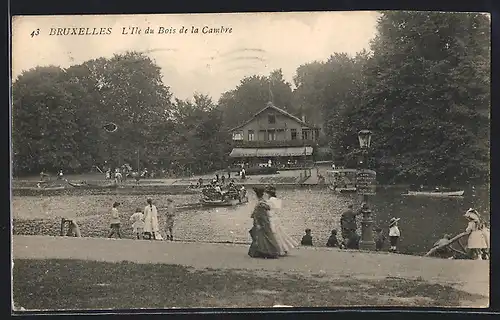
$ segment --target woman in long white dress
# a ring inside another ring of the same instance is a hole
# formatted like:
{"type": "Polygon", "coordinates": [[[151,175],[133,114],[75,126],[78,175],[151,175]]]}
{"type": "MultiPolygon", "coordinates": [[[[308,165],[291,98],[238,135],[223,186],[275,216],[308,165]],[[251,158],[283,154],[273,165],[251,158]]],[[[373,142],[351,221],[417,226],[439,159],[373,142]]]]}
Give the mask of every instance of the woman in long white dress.
{"type": "Polygon", "coordinates": [[[282,208],[282,203],[281,199],[277,198],[276,192],[276,188],[271,185],[266,187],[265,191],[269,198],[267,200],[271,208],[270,213],[269,211],[271,229],[274,234],[278,244],[281,257],[287,255],[290,250],[298,246],[298,243],[286,233],[282,226],[279,218],[279,214],[282,208]]]}
{"type": "Polygon", "coordinates": [[[148,205],[145,207],[144,212],[144,234],[147,235],[150,240],[158,239],[159,233],[158,214],[156,206],[152,204],[152,199],[148,197],[147,201],[148,205]]]}

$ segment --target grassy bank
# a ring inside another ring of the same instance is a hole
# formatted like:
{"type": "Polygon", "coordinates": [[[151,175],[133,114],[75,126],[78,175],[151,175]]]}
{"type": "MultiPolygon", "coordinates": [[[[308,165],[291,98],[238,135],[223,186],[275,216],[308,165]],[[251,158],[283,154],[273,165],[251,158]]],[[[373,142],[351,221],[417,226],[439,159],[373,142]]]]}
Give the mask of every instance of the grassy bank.
{"type": "Polygon", "coordinates": [[[73,260],[15,260],[13,274],[13,292],[15,304],[18,308],[33,309],[108,309],[222,307],[269,307],[278,304],[306,307],[349,306],[456,306],[477,304],[477,300],[485,300],[483,296],[470,294],[445,286],[420,281],[389,278],[377,280],[362,280],[349,278],[333,279],[323,274],[304,276],[256,271],[204,269],[197,270],[177,265],[118,263],[109,263],[73,260]]]}

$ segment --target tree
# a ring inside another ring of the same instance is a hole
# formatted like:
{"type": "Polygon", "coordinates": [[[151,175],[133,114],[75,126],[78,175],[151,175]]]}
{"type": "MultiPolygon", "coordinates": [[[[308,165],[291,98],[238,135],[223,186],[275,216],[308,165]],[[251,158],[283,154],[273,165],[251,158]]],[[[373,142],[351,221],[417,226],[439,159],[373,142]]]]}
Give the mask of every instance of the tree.
{"type": "Polygon", "coordinates": [[[87,126],[87,118],[81,116],[87,101],[85,88],[76,81],[72,80],[64,70],[58,67],[48,66],[50,67],[38,67],[22,73],[13,84],[13,131],[12,135],[13,143],[14,171],[16,174],[38,172],[43,169],[55,171],[61,169],[77,170],[82,168],[90,168],[92,161],[92,152],[91,143],[82,143],[79,138],[80,128],[87,126]]]}
{"type": "Polygon", "coordinates": [[[84,64],[91,73],[92,81],[100,97],[100,103],[96,105],[96,117],[101,125],[108,121],[116,123],[119,127],[116,133],[107,133],[102,130],[101,135],[105,147],[102,157],[112,159],[116,166],[133,160],[137,151],[146,156],[150,155],[155,156],[157,148],[147,148],[147,143],[152,133],[153,128],[167,119],[172,106],[171,99],[172,95],[168,87],[163,84],[160,68],[148,57],[142,53],[128,52],[121,55],[115,55],[110,59],[101,58],[89,61],[84,64]]]}
{"type": "Polygon", "coordinates": [[[63,169],[70,171],[88,169],[94,164],[99,164],[110,159],[112,166],[134,161],[137,149],[144,155],[145,165],[149,157],[158,159],[160,148],[150,142],[153,137],[158,139],[156,130],[169,118],[172,104],[169,88],[163,84],[160,69],[150,58],[140,53],[130,52],[122,55],[116,55],[110,59],[101,58],[65,69],[57,67],[39,67],[23,73],[13,84],[13,140],[15,171],[21,173],[28,173],[42,169],[53,170],[63,169]],[[118,131],[109,134],[102,128],[108,121],[118,124],[118,131]]]}
{"type": "Polygon", "coordinates": [[[260,76],[255,76],[245,77],[235,89],[222,94],[218,102],[218,109],[223,112],[224,125],[227,130],[244,122],[266,106],[267,102],[273,101],[274,105],[291,113],[296,113],[292,106],[292,92],[291,85],[284,80],[281,69],[272,72],[268,77],[260,76]]]}
{"type": "Polygon", "coordinates": [[[410,181],[442,185],[483,181],[488,177],[489,155],[489,140],[488,117],[483,115],[489,108],[489,60],[489,19],[481,14],[469,13],[413,12],[394,12],[384,12],[378,22],[378,34],[371,46],[374,55],[367,68],[367,89],[366,102],[350,112],[346,120],[352,130],[344,130],[343,144],[351,143],[355,135],[354,128],[369,128],[375,132],[373,143],[375,165],[386,181],[410,181]]]}
{"type": "Polygon", "coordinates": [[[338,150],[339,140],[338,136],[342,129],[340,125],[347,111],[362,103],[365,87],[364,68],[368,59],[368,53],[364,51],[352,57],[344,53],[338,53],[331,55],[327,61],[323,62],[317,61],[299,66],[294,81],[296,88],[293,93],[296,107],[302,109],[308,120],[312,123],[322,127],[329,142],[330,147],[338,150]]]}
{"type": "Polygon", "coordinates": [[[173,148],[170,153],[170,159],[175,171],[181,172],[200,173],[223,168],[230,150],[229,144],[230,140],[229,134],[223,127],[221,112],[215,106],[209,96],[198,94],[194,94],[194,101],[176,99],[172,113],[176,121],[176,128],[175,133],[169,143],[173,148]]]}

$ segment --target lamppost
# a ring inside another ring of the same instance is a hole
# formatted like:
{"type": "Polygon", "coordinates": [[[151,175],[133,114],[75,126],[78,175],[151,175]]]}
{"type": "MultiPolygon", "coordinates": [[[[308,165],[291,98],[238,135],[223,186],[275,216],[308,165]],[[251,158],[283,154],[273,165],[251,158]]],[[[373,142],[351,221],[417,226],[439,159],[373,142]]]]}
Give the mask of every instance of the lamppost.
{"type": "Polygon", "coordinates": [[[368,169],[368,150],[370,146],[372,133],[370,130],[361,130],[358,134],[359,143],[363,154],[360,169],[358,170],[356,183],[358,194],[363,195],[363,205],[361,209],[362,217],[361,226],[362,224],[362,232],[361,239],[359,243],[359,248],[362,250],[375,250],[375,243],[373,239],[373,234],[372,225],[373,227],[372,212],[368,205],[368,195],[375,195],[375,190],[376,172],[368,169]]]}

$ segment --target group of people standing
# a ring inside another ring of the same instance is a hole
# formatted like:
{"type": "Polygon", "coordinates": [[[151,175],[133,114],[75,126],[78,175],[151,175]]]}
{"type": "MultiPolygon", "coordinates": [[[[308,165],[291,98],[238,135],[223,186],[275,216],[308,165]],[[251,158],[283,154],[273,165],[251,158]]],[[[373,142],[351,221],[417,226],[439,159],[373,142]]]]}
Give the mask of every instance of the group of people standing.
{"type": "MultiPolygon", "coordinates": [[[[163,240],[160,231],[159,223],[158,208],[153,203],[152,199],[148,197],[147,204],[143,209],[137,208],[130,218],[130,222],[132,222],[132,230],[137,239],[163,240]]],[[[174,202],[170,197],[167,201],[167,207],[165,216],[166,240],[173,240],[173,231],[175,214],[175,207],[174,202]]],[[[121,224],[120,215],[118,209],[120,202],[115,202],[111,210],[110,231],[108,237],[110,238],[114,235],[121,239],[121,232],[120,234],[121,224]]]]}
{"type": "Polygon", "coordinates": [[[255,258],[267,258],[274,259],[280,257],[286,256],[292,249],[298,245],[283,229],[278,218],[279,210],[282,208],[281,201],[276,194],[276,187],[269,185],[264,188],[260,187],[253,188],[258,200],[258,201],[251,215],[253,222],[253,226],[249,232],[252,240],[248,253],[249,256],[255,258]]]}

